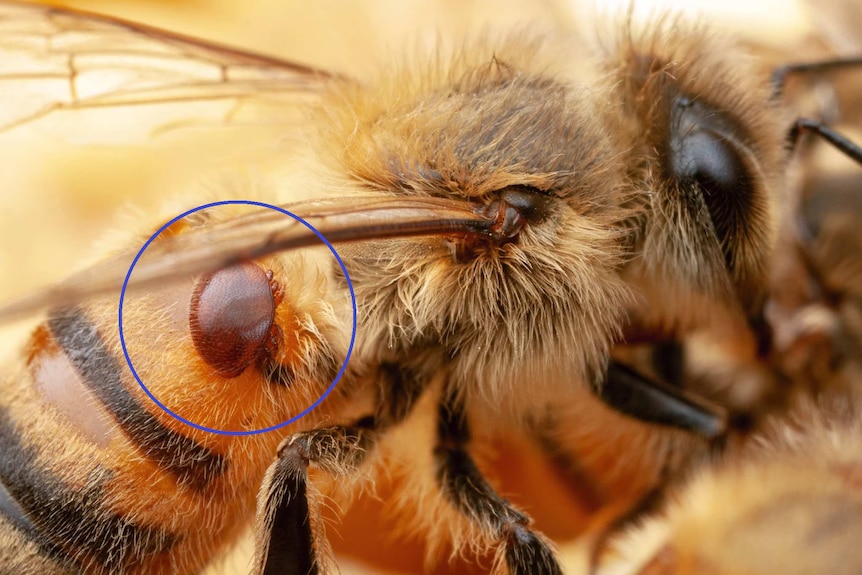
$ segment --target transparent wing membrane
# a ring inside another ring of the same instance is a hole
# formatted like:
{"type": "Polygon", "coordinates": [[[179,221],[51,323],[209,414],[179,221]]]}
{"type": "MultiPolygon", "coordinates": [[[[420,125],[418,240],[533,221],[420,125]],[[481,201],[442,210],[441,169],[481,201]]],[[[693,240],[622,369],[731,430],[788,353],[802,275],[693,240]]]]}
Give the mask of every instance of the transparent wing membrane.
{"type": "Polygon", "coordinates": [[[305,97],[314,97],[333,74],[287,61],[243,51],[113,18],[69,10],[22,3],[2,2],[0,6],[0,130],[7,130],[63,111],[132,106],[163,106],[151,127],[195,120],[213,123],[231,123],[242,117],[243,108],[257,104],[271,104],[266,114],[276,114],[280,105],[286,110],[305,97]],[[165,106],[178,108],[172,116],[166,112],[165,106]],[[214,109],[213,102],[222,104],[214,109]]]}

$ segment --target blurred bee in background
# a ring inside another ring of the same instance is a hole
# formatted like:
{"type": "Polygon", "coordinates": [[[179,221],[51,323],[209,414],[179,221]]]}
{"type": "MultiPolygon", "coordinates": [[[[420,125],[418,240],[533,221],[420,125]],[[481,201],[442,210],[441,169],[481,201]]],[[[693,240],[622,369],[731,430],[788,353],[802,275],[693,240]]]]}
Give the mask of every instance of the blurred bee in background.
{"type": "Polygon", "coordinates": [[[769,421],[753,439],[712,468],[703,469],[679,491],[662,511],[613,541],[596,572],[605,575],[661,575],[702,573],[763,575],[777,571],[794,575],[823,572],[851,575],[859,572],[862,562],[857,543],[862,529],[859,463],[862,459],[859,442],[859,395],[854,402],[844,399],[811,403],[769,421]]]}
{"type": "MultiPolygon", "coordinates": [[[[398,499],[433,551],[448,543],[456,552],[492,555],[498,573],[560,573],[552,548],[524,513],[497,493],[471,452],[501,429],[561,424],[562,429],[601,429],[605,422],[588,408],[595,389],[614,408],[642,419],[716,436],[725,431],[724,415],[667,385],[652,383],[616,360],[607,368],[608,349],[617,341],[670,339],[693,330],[758,323],[764,303],[774,221],[772,204],[785,187],[785,134],[792,118],[772,99],[767,76],[730,41],[668,17],[641,29],[629,23],[601,43],[519,34],[467,43],[461,51],[361,81],[88,14],[4,3],[10,51],[55,66],[26,76],[28,86],[57,78],[70,91],[66,100],[35,100],[8,109],[7,128],[58,111],[219,98],[242,104],[256,98],[306,104],[310,147],[299,146],[290,165],[301,173],[269,194],[279,203],[310,187],[311,199],[288,205],[330,237],[353,242],[342,249],[359,307],[356,349],[337,393],[282,436],[220,437],[179,423],[153,407],[122,366],[115,302],[102,297],[119,286],[133,254],[112,245],[113,256],[47,291],[5,309],[7,314],[49,304],[48,318],[35,332],[2,400],[4,561],[21,572],[195,572],[232,541],[252,515],[259,484],[256,571],[312,574],[330,568],[329,551],[317,510],[326,478],[309,479],[308,466],[338,478],[340,488],[354,494],[374,465],[408,473],[398,499]],[[117,68],[130,74],[107,92],[85,93],[83,77],[117,68]],[[412,421],[417,434],[411,442],[395,436],[412,421]]],[[[245,430],[272,426],[314,401],[333,377],[348,347],[346,283],[333,266],[288,249],[313,240],[308,232],[260,214],[198,216],[173,227],[136,270],[133,284],[148,290],[126,313],[141,374],[176,411],[211,428],[245,430]],[[232,292],[242,293],[254,309],[239,325],[228,320],[232,292]],[[167,355],[152,347],[161,338],[173,347],[167,355]]],[[[620,460],[675,470],[710,443],[681,433],[657,445],[646,430],[636,446],[624,431],[607,445],[629,445],[620,460]],[[682,461],[665,465],[678,447],[682,461]]]]}

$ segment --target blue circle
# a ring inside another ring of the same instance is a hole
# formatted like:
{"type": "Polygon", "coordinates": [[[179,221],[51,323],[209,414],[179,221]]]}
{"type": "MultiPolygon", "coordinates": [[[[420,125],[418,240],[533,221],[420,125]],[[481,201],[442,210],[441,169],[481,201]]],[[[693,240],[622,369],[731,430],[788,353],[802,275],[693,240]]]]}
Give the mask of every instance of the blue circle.
{"type": "Polygon", "coordinates": [[[149,238],[137,254],[128,270],[123,284],[119,302],[118,315],[120,341],[126,361],[133,375],[145,393],[163,410],[176,419],[197,429],[218,434],[236,436],[253,435],[272,431],[293,423],[313,410],[333,391],[345,371],[354,347],[357,328],[357,305],[353,286],[347,270],[342,260],[330,242],[314,227],[298,216],[278,206],[250,200],[226,200],[202,205],[182,213],[165,224],[149,238]],[[301,223],[314,233],[329,249],[335,257],[343,272],[349,288],[352,306],[352,335],[346,356],[334,380],[321,396],[315,402],[300,413],[281,423],[267,428],[247,431],[231,431],[208,428],[190,421],[173,412],[156,398],[145,385],[134,368],[126,346],[123,328],[123,305],[129,280],[136,265],[146,249],[163,231],[177,221],[193,213],[216,206],[229,205],[248,205],[267,208],[280,212],[301,223]]]}

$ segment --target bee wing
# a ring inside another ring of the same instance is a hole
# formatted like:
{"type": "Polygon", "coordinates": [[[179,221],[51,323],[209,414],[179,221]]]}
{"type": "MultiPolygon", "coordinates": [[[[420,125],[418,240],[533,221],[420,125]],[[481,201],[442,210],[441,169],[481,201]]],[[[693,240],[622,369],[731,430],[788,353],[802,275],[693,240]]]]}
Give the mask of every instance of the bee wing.
{"type": "MultiPolygon", "coordinates": [[[[192,38],[116,18],[52,7],[0,1],[0,132],[64,111],[140,106],[148,108],[182,108],[180,119],[185,123],[196,121],[230,123],[242,121],[243,107],[256,103],[279,104],[270,108],[291,108],[284,105],[318,93],[326,82],[337,77],[325,71],[192,38]]],[[[169,114],[160,125],[179,121],[169,114]]],[[[111,135],[121,137],[124,130],[113,128],[111,135]]],[[[147,122],[151,129],[159,127],[160,121],[147,122]]],[[[273,121],[271,109],[267,109],[268,120],[273,121]]],[[[136,124],[144,124],[136,112],[136,124]]]]}
{"type": "Polygon", "coordinates": [[[322,244],[318,231],[332,244],[434,235],[439,236],[474,237],[490,233],[493,221],[471,209],[470,205],[462,201],[433,198],[398,198],[390,196],[357,196],[311,200],[277,206],[302,220],[262,206],[248,214],[232,219],[201,226],[175,235],[155,236],[146,248],[146,258],[137,263],[143,251],[136,249],[122,252],[72,276],[54,286],[21,298],[0,308],[0,323],[44,308],[67,305],[92,297],[120,292],[125,282],[129,288],[141,288],[177,281],[193,275],[210,272],[243,261],[258,259],[277,253],[322,244]]]}

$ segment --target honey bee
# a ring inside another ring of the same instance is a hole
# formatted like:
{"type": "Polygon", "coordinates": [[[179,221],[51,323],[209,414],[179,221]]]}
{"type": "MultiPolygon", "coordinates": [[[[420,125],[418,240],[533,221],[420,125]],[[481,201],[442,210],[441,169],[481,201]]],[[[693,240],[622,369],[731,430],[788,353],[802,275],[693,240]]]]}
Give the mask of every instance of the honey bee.
{"type": "Polygon", "coordinates": [[[2,567],[19,572],[196,573],[256,516],[255,573],[320,573],[333,567],[318,510],[332,490],[355,494],[380,467],[403,470],[402,508],[423,509],[408,522],[436,550],[449,543],[458,553],[493,555],[493,570],[515,574],[563,572],[548,539],[486,479],[472,452],[486,434],[562,417],[598,394],[614,408],[643,419],[719,435],[724,418],[669,386],[646,385],[638,374],[607,358],[614,343],[721,326],[757,324],[762,313],[775,228],[774,203],[785,187],[786,135],[794,117],[773,98],[768,73],[728,38],[669,17],[599,38],[528,32],[482,37],[361,79],[249,53],[115,19],[31,4],[2,3],[2,20],[12,31],[2,48],[26,63],[28,85],[59,78],[67,92],[8,108],[5,129],[31,124],[48,114],[202,99],[270,103],[303,110],[301,134],[286,160],[296,172],[264,198],[312,223],[336,245],[344,266],[307,249],[319,241],[309,228],[264,211],[197,212],[166,227],[130,272],[136,252],[157,225],[113,248],[104,259],[56,286],[3,307],[4,318],[48,306],[47,317],[25,345],[24,360],[7,373],[1,411],[2,567]],[[118,69],[128,73],[102,92],[82,81],[118,69]],[[306,416],[268,434],[224,435],[277,427],[305,410],[306,416]],[[163,398],[190,426],[157,407],[151,398],[163,398]],[[422,441],[391,440],[411,424],[422,441]],[[124,327],[115,323],[124,278],[132,291],[119,305],[124,327]],[[138,384],[122,358],[135,357],[138,384]],[[351,299],[355,299],[355,337],[351,343],[351,299]]]}

